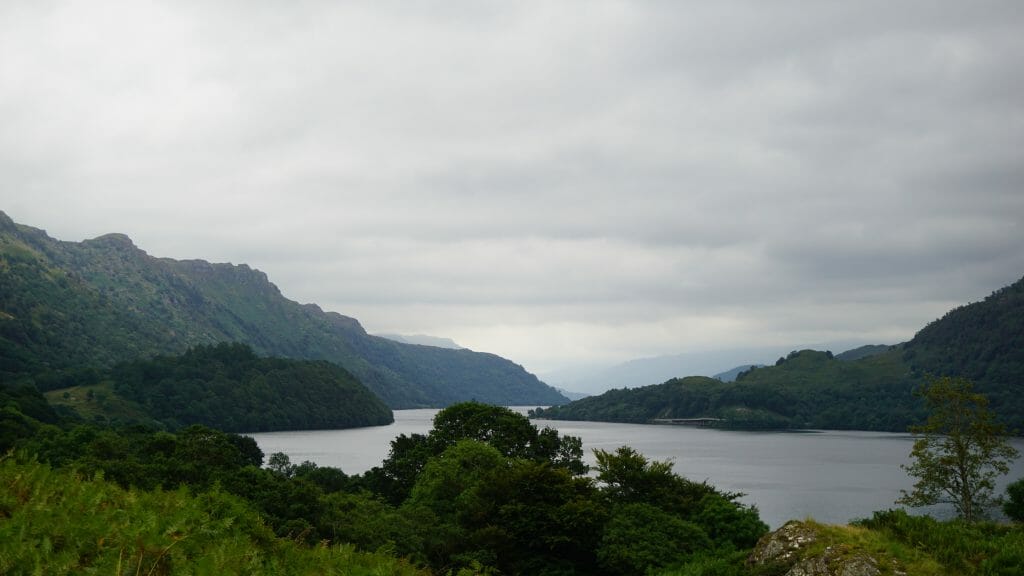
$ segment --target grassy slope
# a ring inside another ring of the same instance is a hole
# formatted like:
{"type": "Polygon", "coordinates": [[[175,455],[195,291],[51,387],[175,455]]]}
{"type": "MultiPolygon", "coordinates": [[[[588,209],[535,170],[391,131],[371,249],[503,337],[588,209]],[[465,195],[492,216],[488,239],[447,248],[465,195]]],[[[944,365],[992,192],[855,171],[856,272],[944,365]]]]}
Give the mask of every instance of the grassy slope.
{"type": "Polygon", "coordinates": [[[20,464],[7,457],[0,460],[0,561],[0,573],[9,574],[272,574],[342,574],[361,575],[384,574],[409,575],[424,574],[403,561],[384,554],[359,553],[348,545],[309,548],[275,537],[252,509],[241,500],[220,492],[192,495],[183,489],[172,492],[125,490],[100,479],[85,480],[68,471],[54,471],[41,464],[20,464]]]}
{"type": "Polygon", "coordinates": [[[164,427],[159,421],[151,417],[143,407],[132,401],[121,397],[114,390],[111,381],[106,381],[91,385],[85,385],[46,392],[43,396],[60,412],[72,412],[86,421],[116,424],[140,424],[158,428],[164,427]]]}

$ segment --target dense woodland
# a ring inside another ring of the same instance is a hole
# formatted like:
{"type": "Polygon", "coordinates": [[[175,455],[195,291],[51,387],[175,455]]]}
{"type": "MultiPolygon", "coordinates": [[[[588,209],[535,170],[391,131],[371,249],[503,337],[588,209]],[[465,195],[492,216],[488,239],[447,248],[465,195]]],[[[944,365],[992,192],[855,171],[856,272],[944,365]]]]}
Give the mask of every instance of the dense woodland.
{"type": "Polygon", "coordinates": [[[388,424],[393,421],[392,411],[342,367],[323,361],[306,361],[259,357],[246,345],[225,343],[212,346],[198,346],[179,356],[162,356],[118,364],[108,370],[89,369],[76,379],[84,384],[57,388],[46,393],[47,399],[60,413],[96,422],[116,424],[139,424],[171,431],[195,423],[235,432],[253,432],[275,430],[334,429],[388,424]]]}
{"type": "Polygon", "coordinates": [[[958,307],[920,330],[913,339],[902,347],[902,357],[915,374],[955,375],[969,378],[977,384],[978,391],[984,393],[999,412],[1005,415],[1009,423],[1024,432],[1024,346],[1024,278],[1007,287],[1000,289],[981,302],[958,307]]]}
{"type": "Polygon", "coordinates": [[[159,357],[120,364],[108,373],[115,394],[139,405],[147,415],[173,429],[192,424],[199,424],[235,432],[250,432],[272,430],[329,429],[387,424],[393,421],[391,410],[341,367],[324,361],[304,361],[259,357],[247,346],[239,343],[196,347],[177,357],[159,357]]]}
{"type": "Polygon", "coordinates": [[[853,362],[838,360],[829,353],[807,350],[792,353],[772,367],[754,368],[740,374],[734,382],[725,383],[712,378],[694,377],[674,379],[662,384],[629,389],[618,389],[565,405],[538,411],[536,415],[545,418],[580,420],[597,420],[642,423],[653,419],[710,417],[723,419],[722,426],[734,428],[763,429],[791,428],[902,431],[923,417],[923,407],[913,394],[914,384],[896,355],[879,355],[853,362]]]}

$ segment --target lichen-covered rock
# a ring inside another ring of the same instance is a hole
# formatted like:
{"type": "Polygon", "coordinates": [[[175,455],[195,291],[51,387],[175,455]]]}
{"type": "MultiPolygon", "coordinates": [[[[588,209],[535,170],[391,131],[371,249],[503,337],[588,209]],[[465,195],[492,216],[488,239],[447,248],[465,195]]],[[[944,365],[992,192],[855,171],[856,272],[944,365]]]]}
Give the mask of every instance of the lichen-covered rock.
{"type": "Polygon", "coordinates": [[[818,540],[818,535],[816,531],[805,523],[797,521],[790,521],[777,530],[762,537],[752,553],[748,562],[755,565],[778,564],[792,565],[800,559],[800,551],[806,548],[818,540]]]}
{"type": "Polygon", "coordinates": [[[791,521],[779,529],[763,537],[757,545],[748,560],[749,564],[761,566],[768,565],[777,565],[786,576],[878,576],[882,574],[878,560],[862,550],[857,550],[845,544],[831,545],[815,524],[796,521],[791,521]]]}
{"type": "Polygon", "coordinates": [[[790,576],[879,576],[881,573],[875,560],[866,554],[859,553],[848,556],[837,553],[833,548],[827,548],[823,553],[802,560],[792,567],[785,575],[790,576]]]}

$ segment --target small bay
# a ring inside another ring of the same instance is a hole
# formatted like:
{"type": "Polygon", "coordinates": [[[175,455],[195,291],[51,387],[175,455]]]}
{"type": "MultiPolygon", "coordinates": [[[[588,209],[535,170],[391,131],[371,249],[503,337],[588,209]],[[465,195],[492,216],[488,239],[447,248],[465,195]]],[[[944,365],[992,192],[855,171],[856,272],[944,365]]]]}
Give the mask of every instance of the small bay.
{"type": "MultiPolygon", "coordinates": [[[[873,511],[893,508],[901,490],[910,490],[913,482],[899,466],[907,462],[913,440],[909,434],[850,431],[766,432],[732,431],[682,426],[623,424],[592,422],[532,420],[539,427],[551,426],[562,434],[581,437],[587,462],[594,464],[593,449],[612,450],[627,444],[651,459],[673,461],[675,472],[694,481],[706,481],[724,491],[744,493],[743,502],[757,506],[764,521],[774,528],[788,520],[810,517],[822,522],[839,523],[870,516],[873,511]]],[[[379,464],[387,457],[391,440],[400,434],[428,433],[438,409],[394,410],[395,422],[391,425],[356,429],[255,433],[251,434],[266,455],[283,451],[295,464],[308,460],[320,466],[338,467],[348,474],[359,474],[379,464]]],[[[1011,481],[1024,476],[1024,460],[1020,459],[1013,463],[1011,473],[999,480],[1000,492],[1011,481]]],[[[1024,439],[1015,438],[1010,443],[1024,454],[1024,439]]],[[[939,517],[949,513],[941,508],[929,511],[939,517]]]]}

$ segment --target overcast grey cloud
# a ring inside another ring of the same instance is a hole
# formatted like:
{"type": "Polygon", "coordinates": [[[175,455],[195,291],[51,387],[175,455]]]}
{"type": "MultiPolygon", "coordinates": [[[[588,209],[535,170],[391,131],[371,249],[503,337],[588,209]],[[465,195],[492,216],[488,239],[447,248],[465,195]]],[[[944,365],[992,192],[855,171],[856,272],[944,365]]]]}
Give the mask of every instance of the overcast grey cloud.
{"type": "Polygon", "coordinates": [[[0,209],[65,241],[122,231],[152,255],[250,264],[265,271],[288,297],[356,317],[372,332],[432,334],[511,358],[535,371],[663,354],[829,342],[899,342],[955,305],[976,300],[1024,275],[1024,13],[1019,2],[760,2],[705,2],[249,2],[4,2],[0,15],[0,209]]]}

